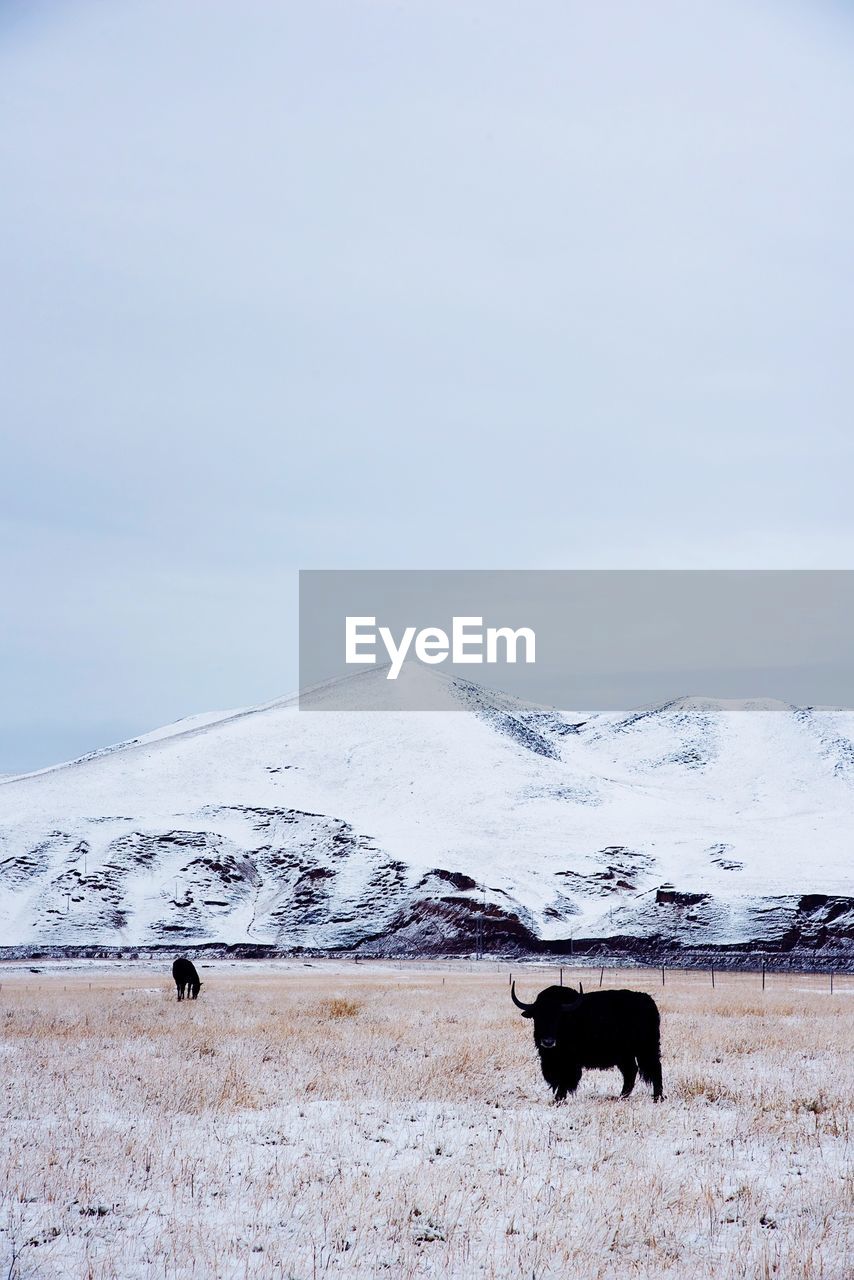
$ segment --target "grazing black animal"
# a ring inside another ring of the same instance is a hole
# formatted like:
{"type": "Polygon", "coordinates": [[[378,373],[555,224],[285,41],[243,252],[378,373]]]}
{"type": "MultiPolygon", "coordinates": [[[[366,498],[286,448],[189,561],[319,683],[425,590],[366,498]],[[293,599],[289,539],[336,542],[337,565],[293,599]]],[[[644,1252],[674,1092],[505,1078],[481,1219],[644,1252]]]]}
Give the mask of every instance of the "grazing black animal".
{"type": "Polygon", "coordinates": [[[176,984],[177,992],[177,998],[180,1002],[187,994],[188,998],[197,999],[201,983],[195,967],[190,960],[185,957],[177,957],[173,963],[172,968],[172,974],[176,984]]]}
{"type": "Polygon", "coordinates": [[[626,990],[608,990],[589,993],[562,986],[551,986],[540,992],[532,1004],[526,1004],[516,997],[514,982],[510,991],[514,1004],[522,1010],[522,1017],[533,1018],[535,1043],[539,1053],[543,1075],[558,1103],[575,1091],[580,1081],[583,1069],[619,1068],[623,1077],[622,1098],[631,1095],[638,1074],[653,1087],[653,1098],[657,1103],[662,1097],[662,1076],[660,1056],[660,1016],[656,1003],[648,994],[626,990]]]}

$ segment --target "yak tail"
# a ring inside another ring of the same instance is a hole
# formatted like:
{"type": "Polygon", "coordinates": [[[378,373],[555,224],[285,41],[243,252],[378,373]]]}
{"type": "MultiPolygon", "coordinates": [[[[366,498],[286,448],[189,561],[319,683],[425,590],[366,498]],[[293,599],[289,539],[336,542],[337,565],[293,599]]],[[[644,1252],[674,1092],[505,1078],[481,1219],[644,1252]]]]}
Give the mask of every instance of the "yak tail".
{"type": "Polygon", "coordinates": [[[643,1081],[652,1086],[654,1100],[659,1101],[662,1096],[662,1070],[660,1052],[660,1041],[657,1027],[654,1035],[650,1036],[647,1042],[643,1047],[638,1049],[636,1056],[639,1073],[643,1081]]]}
{"type": "Polygon", "coordinates": [[[660,1073],[660,1064],[654,1059],[648,1058],[644,1055],[637,1058],[638,1070],[642,1080],[649,1084],[653,1084],[657,1073],[660,1073]]]}
{"type": "Polygon", "coordinates": [[[648,1083],[660,1086],[661,1074],[660,1039],[660,1015],[657,1007],[651,1000],[653,1018],[650,1020],[651,1024],[645,1028],[637,1048],[636,1057],[641,1078],[648,1083]]]}

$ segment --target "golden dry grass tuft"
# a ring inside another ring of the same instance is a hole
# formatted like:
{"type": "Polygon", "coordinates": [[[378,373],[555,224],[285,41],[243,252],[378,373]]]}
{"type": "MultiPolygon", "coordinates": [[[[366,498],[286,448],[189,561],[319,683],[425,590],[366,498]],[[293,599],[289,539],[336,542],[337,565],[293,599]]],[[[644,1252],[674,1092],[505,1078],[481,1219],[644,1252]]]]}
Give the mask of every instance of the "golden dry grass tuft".
{"type": "MultiPolygon", "coordinates": [[[[539,1074],[528,1025],[510,1006],[506,970],[485,963],[474,967],[295,966],[278,972],[211,966],[198,1001],[177,1003],[167,975],[144,970],[0,974],[0,1273],[3,1280],[314,1280],[326,1276],[526,1280],[849,1280],[854,1273],[851,1236],[854,980],[840,981],[832,997],[815,978],[776,978],[762,994],[755,978],[719,974],[715,991],[701,974],[670,975],[663,992],[654,973],[607,974],[604,982],[651,990],[662,1006],[666,1101],[655,1107],[642,1084],[628,1102],[617,1102],[618,1073],[587,1073],[574,1100],[555,1108],[539,1074]]],[[[531,970],[524,975],[524,995],[554,979],[531,970]]]]}
{"type": "Polygon", "coordinates": [[[362,1006],[362,1002],[339,996],[335,996],[319,1002],[318,1013],[321,1018],[335,1019],[355,1017],[359,1012],[362,1006]]]}

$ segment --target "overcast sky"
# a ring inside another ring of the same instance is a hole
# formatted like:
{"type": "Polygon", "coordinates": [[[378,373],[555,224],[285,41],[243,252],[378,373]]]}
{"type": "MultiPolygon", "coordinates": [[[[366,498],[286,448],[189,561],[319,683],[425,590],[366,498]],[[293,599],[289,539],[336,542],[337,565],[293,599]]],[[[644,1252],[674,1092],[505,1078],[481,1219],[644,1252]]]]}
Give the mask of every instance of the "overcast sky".
{"type": "Polygon", "coordinates": [[[296,687],[296,572],[299,567],[853,567],[852,227],[854,223],[854,18],[844,3],[541,0],[539,4],[452,0],[44,4],[0,4],[0,351],[0,496],[0,772],[44,765],[197,711],[263,701],[296,687]]]}

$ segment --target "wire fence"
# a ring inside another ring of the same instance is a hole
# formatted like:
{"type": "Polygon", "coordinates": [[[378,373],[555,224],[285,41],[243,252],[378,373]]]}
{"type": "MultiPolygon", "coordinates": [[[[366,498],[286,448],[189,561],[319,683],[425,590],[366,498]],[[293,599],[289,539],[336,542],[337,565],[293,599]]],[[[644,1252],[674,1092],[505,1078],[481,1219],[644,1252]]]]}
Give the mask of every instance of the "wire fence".
{"type": "Polygon", "coordinates": [[[757,957],[749,957],[752,963],[740,963],[736,969],[727,965],[672,964],[648,963],[620,958],[618,962],[551,963],[536,959],[499,960],[487,957],[453,959],[356,960],[357,964],[366,968],[378,965],[394,968],[401,972],[419,973],[440,972],[503,977],[508,984],[515,978],[520,981],[535,980],[550,985],[584,986],[585,991],[625,985],[629,980],[650,987],[665,987],[673,983],[707,986],[713,990],[753,988],[760,991],[790,989],[794,983],[800,990],[854,995],[854,968],[849,960],[819,968],[799,968],[790,964],[775,964],[757,957]]]}
{"type": "MultiPolygon", "coordinates": [[[[775,964],[759,956],[741,956],[739,968],[717,965],[649,963],[621,958],[552,961],[539,958],[501,958],[485,956],[408,958],[355,956],[234,960],[212,957],[197,961],[203,969],[213,969],[236,979],[321,978],[334,973],[367,979],[396,975],[401,979],[469,977],[508,985],[515,979],[527,994],[533,986],[563,985],[588,991],[629,986],[655,991],[663,988],[696,989],[704,987],[711,992],[746,992],[798,991],[841,996],[854,994],[854,971],[850,962],[800,969],[789,963],[775,964]]],[[[133,961],[101,960],[71,963],[54,960],[36,966],[5,961],[0,968],[0,998],[4,990],[39,989],[65,981],[77,991],[98,989],[126,979],[147,982],[161,977],[171,985],[171,976],[156,958],[133,961]]]]}

